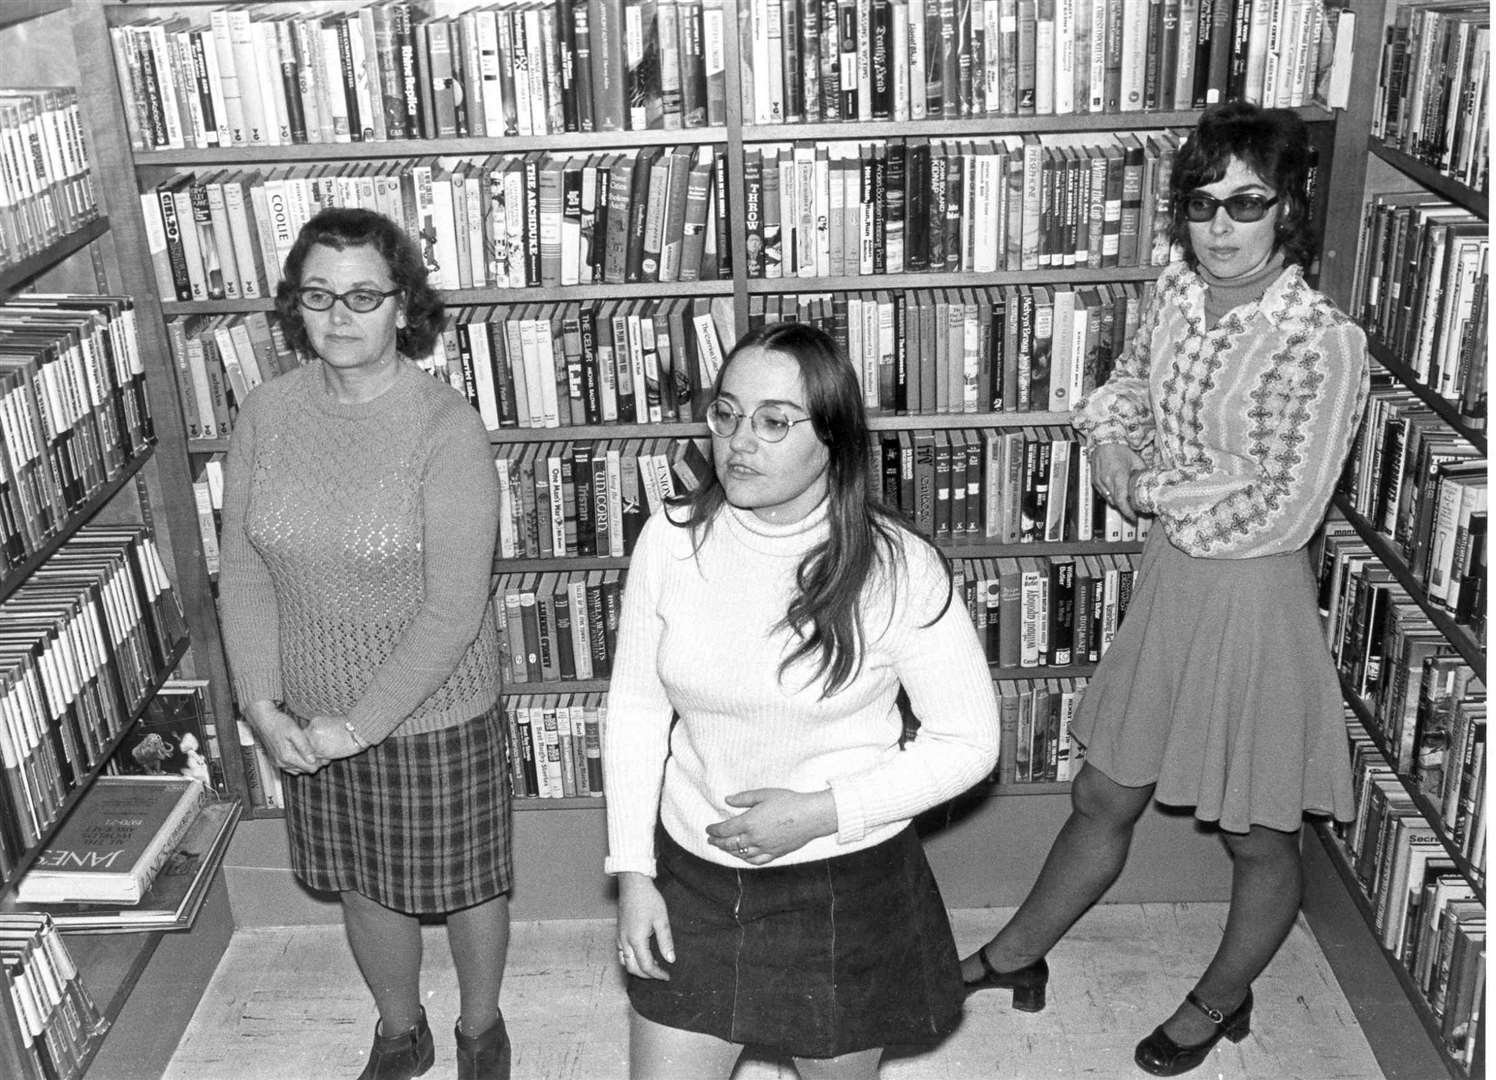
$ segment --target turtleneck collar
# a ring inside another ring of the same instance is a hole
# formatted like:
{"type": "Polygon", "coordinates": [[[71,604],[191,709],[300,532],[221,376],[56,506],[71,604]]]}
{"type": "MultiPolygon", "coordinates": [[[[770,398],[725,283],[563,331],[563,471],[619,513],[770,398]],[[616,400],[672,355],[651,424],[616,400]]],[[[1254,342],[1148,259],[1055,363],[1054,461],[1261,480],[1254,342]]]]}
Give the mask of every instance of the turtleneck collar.
{"type": "Polygon", "coordinates": [[[824,498],[809,514],[795,522],[782,524],[766,521],[750,509],[743,509],[724,502],[721,520],[738,540],[754,550],[769,555],[798,558],[826,538],[829,519],[829,498],[824,498]]]}
{"type": "Polygon", "coordinates": [[[1252,273],[1237,278],[1225,279],[1215,276],[1202,265],[1196,266],[1196,272],[1206,286],[1204,301],[1207,329],[1214,329],[1231,309],[1259,301],[1283,271],[1285,264],[1284,254],[1280,248],[1272,254],[1262,268],[1252,273]]]}

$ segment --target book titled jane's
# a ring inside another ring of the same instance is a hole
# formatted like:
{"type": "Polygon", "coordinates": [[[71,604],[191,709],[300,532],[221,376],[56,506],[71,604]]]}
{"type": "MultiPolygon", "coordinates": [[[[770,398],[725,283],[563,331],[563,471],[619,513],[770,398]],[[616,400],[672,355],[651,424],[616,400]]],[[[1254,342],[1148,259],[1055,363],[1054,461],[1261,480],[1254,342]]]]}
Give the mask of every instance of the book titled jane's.
{"type": "Polygon", "coordinates": [[[69,902],[136,904],[149,888],[158,871],[196,817],[208,794],[203,782],[189,777],[158,775],[98,777],[18,884],[17,899],[30,903],[69,902]]]}

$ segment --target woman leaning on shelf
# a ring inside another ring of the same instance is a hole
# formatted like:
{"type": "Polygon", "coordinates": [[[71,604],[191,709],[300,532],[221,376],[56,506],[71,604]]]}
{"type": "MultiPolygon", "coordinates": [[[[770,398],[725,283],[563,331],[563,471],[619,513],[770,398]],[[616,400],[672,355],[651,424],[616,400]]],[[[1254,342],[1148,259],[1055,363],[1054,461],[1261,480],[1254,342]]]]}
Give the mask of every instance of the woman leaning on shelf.
{"type": "Polygon", "coordinates": [[[226,468],[221,582],[224,634],[238,699],[272,761],[283,771],[293,870],[308,887],[339,894],[350,944],[380,1015],[363,1080],[405,1080],[430,1068],[435,1046],[419,997],[422,915],[444,915],[462,997],[456,1033],[459,1078],[494,1080],[509,1077],[510,1045],[498,1003],[507,949],[512,865],[505,744],[498,700],[497,637],[488,602],[497,520],[497,482],[484,426],[467,401],[409,360],[430,351],[444,315],[415,246],[393,221],[367,210],[332,209],[311,218],[290,251],[275,302],[289,341],[316,361],[259,386],[242,405],[231,441],[226,468]]]}
{"type": "Polygon", "coordinates": [[[803,1077],[874,1077],[883,1046],[937,1040],[959,1019],[963,992],[946,913],[910,819],[986,776],[995,762],[998,738],[995,696],[983,652],[940,555],[872,497],[869,484],[867,428],[855,372],[826,334],[803,324],[773,324],[740,341],[720,371],[706,418],[712,434],[712,476],[700,489],[651,516],[635,547],[623,601],[603,751],[608,788],[609,872],[619,877],[618,946],[631,1000],[631,1076],[726,1078],[746,1044],[792,1055],[803,1077]],[[907,740],[896,699],[902,684],[924,725],[907,740]]]}
{"type": "Polygon", "coordinates": [[[1293,113],[1234,102],[1206,110],[1176,159],[1171,179],[1174,236],[1185,256],[1163,272],[1137,332],[1108,382],[1076,407],[1075,426],[1084,437],[1097,490],[1125,515],[1155,514],[1126,620],[1086,690],[1072,727],[1087,756],[1072,785],[1072,808],[1037,881],[1011,921],[962,966],[968,989],[1011,988],[1015,1008],[1043,1008],[1047,952],[1121,873],[1136,820],[1150,801],[1193,807],[1196,818],[1217,825],[1234,861],[1230,909],[1218,951],[1185,1000],[1136,1050],[1136,1064],[1154,1075],[1175,1076],[1199,1065],[1223,1035],[1237,1042],[1249,1032],[1253,983],[1287,935],[1300,903],[1299,829],[1306,810],[1347,819],[1354,814],[1339,686],[1317,615],[1316,594],[1305,546],[1319,526],[1367,400],[1368,373],[1363,332],[1303,280],[1314,247],[1306,188],[1309,149],[1305,126],[1293,113]]]}

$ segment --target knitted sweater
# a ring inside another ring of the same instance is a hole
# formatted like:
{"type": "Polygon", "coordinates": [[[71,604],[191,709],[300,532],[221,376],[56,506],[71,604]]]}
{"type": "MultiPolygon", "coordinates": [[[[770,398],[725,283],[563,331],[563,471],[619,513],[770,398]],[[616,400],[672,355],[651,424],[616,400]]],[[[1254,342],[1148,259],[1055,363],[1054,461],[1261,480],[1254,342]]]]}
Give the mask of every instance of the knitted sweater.
{"type": "Polygon", "coordinates": [[[1134,505],[1141,513],[1156,515],[1171,542],[1193,556],[1242,559],[1296,550],[1306,544],[1319,525],[1355,433],[1369,391],[1364,332],[1304,281],[1299,267],[1285,269],[1257,301],[1234,308],[1215,326],[1207,329],[1204,280],[1180,261],[1165,269],[1133,338],[1107,383],[1077,403],[1073,423],[1089,445],[1121,441],[1141,453],[1147,463],[1135,482],[1134,505]]]}
{"type": "Polygon", "coordinates": [[[344,715],[367,742],[454,726],[482,712],[496,700],[499,687],[496,632],[488,601],[497,522],[498,484],[482,420],[461,396],[402,359],[394,386],[370,402],[340,405],[324,392],[320,363],[305,366],[259,386],[243,403],[231,439],[225,471],[221,579],[224,639],[239,701],[282,699],[302,715],[344,715]]]}
{"type": "Polygon", "coordinates": [[[742,869],[743,863],[706,843],[706,826],[743,812],[726,804],[725,796],[764,786],[833,793],[838,825],[835,835],[819,837],[770,865],[814,861],[875,845],[894,835],[917,813],[956,795],[992,771],[998,748],[997,708],[989,670],[964,606],[949,598],[948,576],[938,556],[915,537],[902,536],[904,571],[878,575],[866,588],[865,650],[860,673],[837,693],[824,699],[811,661],[800,660],[779,677],[779,664],[793,647],[791,631],[776,628],[795,593],[795,574],[803,555],[828,534],[826,503],[800,522],[778,527],[728,505],[720,512],[699,551],[693,555],[691,534],[658,512],[646,523],[634,551],[622,605],[603,750],[608,789],[609,872],[654,872],[654,828],[658,819],[677,842],[704,859],[742,869]],[[902,682],[922,723],[916,738],[899,748],[902,720],[894,699],[902,682]]]}

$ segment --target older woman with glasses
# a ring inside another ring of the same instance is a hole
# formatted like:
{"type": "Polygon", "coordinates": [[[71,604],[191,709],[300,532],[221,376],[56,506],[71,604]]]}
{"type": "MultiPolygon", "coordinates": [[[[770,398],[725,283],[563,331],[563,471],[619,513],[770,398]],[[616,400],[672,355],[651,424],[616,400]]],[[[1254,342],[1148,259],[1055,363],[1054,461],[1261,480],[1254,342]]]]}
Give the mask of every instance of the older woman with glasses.
{"type": "Polygon", "coordinates": [[[462,998],[455,1039],[460,1080],[507,1080],[511,1050],[498,1003],[508,943],[511,858],[505,741],[498,703],[497,637],[488,602],[498,509],[497,480],[483,423],[464,398],[410,361],[433,348],[444,314],[416,247],[394,222],[370,211],[332,208],[308,221],[288,256],[275,303],[288,341],[314,361],[260,386],[242,402],[226,459],[221,572],[223,627],[237,698],[265,751],[282,771],[293,871],[309,888],[338,894],[353,954],[375,998],[379,1019],[363,1080],[406,1080],[429,1070],[435,1044],[420,1002],[421,916],[445,915],[462,998]]]}
{"type": "Polygon", "coordinates": [[[1043,1008],[1047,952],[1115,879],[1125,862],[1135,822],[1150,800],[1193,808],[1196,818],[1217,827],[1235,863],[1225,932],[1212,961],[1178,1008],[1136,1048],[1135,1062],[1152,1075],[1174,1076],[1200,1065],[1222,1036],[1238,1042],[1249,1032],[1254,982],[1292,926],[1300,901],[1299,829],[1306,810],[1348,819],[1354,812],[1338,682],[1321,630],[1306,545],[1320,524],[1366,402],[1368,373],[1363,332],[1303,279],[1314,248],[1306,186],[1310,155],[1304,124],[1290,112],[1233,102],[1207,110],[1177,156],[1171,178],[1175,239],[1184,255],[1162,273],[1136,334],[1108,382],[1077,405],[1074,424],[1084,437],[1097,490],[1125,515],[1155,516],[1125,622],[1087,689],[1071,730],[1086,747],[1085,763],[1072,785],[1073,807],[1032,890],[1008,925],[962,965],[969,989],[1012,989],[1015,1008],[1043,1008]]]}
{"type": "Polygon", "coordinates": [[[885,1045],[937,1040],[959,1020],[963,994],[946,912],[910,819],[989,773],[998,747],[996,702],[984,655],[941,556],[871,494],[867,431],[856,374],[826,334],[802,324],[774,324],[740,341],[721,369],[708,410],[713,470],[709,482],[650,517],[635,547],[623,600],[604,748],[608,793],[609,871],[619,879],[618,947],[631,1001],[631,1076],[726,1079],[745,1045],[793,1056],[802,1077],[871,1078],[885,1045]],[[907,740],[897,698],[902,685],[923,725],[907,740]]]}

